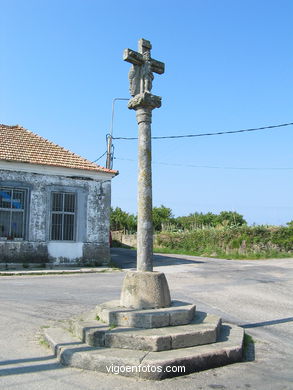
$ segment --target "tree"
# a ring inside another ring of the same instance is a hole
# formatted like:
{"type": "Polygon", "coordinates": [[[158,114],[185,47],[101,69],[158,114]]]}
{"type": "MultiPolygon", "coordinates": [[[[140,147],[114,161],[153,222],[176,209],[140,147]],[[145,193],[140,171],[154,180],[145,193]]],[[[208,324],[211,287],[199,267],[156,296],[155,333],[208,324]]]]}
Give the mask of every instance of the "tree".
{"type": "Polygon", "coordinates": [[[162,224],[170,222],[173,216],[172,211],[171,209],[162,205],[159,207],[153,207],[152,215],[153,217],[153,225],[154,231],[161,231],[162,229],[162,224]]]}
{"type": "Polygon", "coordinates": [[[132,214],[128,214],[127,221],[127,227],[128,233],[136,233],[137,231],[137,218],[136,216],[132,214]]]}
{"type": "Polygon", "coordinates": [[[117,207],[115,209],[111,208],[110,221],[111,230],[120,230],[124,229],[126,225],[127,213],[122,210],[121,208],[117,207]]]}
{"type": "Polygon", "coordinates": [[[130,214],[124,211],[121,208],[117,207],[113,210],[111,207],[110,224],[111,230],[126,230],[132,233],[136,232],[137,228],[137,217],[132,214],[130,214]]]}
{"type": "Polygon", "coordinates": [[[217,216],[217,220],[218,224],[220,224],[224,226],[237,226],[246,225],[247,223],[243,216],[240,214],[236,212],[230,211],[223,211],[217,216]]]}
{"type": "MultiPolygon", "coordinates": [[[[205,213],[201,213],[195,212],[185,216],[174,218],[171,209],[162,205],[159,207],[153,207],[153,211],[152,211],[154,231],[161,231],[164,224],[172,224],[175,229],[191,230],[221,226],[237,226],[246,225],[247,223],[241,214],[231,211],[223,211],[218,215],[211,212],[205,213]]],[[[137,217],[124,211],[121,208],[117,207],[114,209],[111,208],[111,215],[110,220],[111,226],[111,230],[126,230],[130,233],[135,233],[137,230],[137,217]]],[[[288,227],[293,227],[293,221],[288,223],[288,227]]]]}

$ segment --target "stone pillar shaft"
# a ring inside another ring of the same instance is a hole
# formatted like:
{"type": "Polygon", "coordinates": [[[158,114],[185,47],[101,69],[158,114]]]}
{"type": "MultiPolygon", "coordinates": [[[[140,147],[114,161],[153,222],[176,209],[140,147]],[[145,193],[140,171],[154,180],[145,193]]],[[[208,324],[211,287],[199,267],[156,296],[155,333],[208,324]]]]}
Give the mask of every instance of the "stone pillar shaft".
{"type": "Polygon", "coordinates": [[[152,110],[147,108],[140,108],[136,110],[136,114],[138,125],[138,218],[137,241],[137,271],[152,271],[153,269],[152,259],[153,251],[153,234],[152,211],[152,178],[151,155],[151,126],[152,110]]]}
{"type": "Polygon", "coordinates": [[[161,106],[161,97],[153,95],[147,92],[134,96],[128,103],[128,108],[136,110],[136,117],[138,124],[138,216],[137,239],[137,270],[142,272],[153,271],[153,234],[152,211],[152,182],[151,151],[151,130],[152,110],[161,106]]]}

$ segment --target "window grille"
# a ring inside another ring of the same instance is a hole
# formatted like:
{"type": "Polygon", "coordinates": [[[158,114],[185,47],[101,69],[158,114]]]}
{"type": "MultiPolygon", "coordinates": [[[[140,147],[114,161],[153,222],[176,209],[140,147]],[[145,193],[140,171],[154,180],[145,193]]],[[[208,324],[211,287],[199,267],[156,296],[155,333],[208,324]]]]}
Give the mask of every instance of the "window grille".
{"type": "Polygon", "coordinates": [[[51,201],[51,240],[59,240],[74,241],[75,237],[75,230],[76,208],[76,197],[75,193],[52,192],[51,201]]]}
{"type": "Polygon", "coordinates": [[[7,187],[0,187],[0,237],[5,238],[9,240],[18,239],[24,239],[25,233],[26,200],[27,190],[20,189],[7,187]]]}

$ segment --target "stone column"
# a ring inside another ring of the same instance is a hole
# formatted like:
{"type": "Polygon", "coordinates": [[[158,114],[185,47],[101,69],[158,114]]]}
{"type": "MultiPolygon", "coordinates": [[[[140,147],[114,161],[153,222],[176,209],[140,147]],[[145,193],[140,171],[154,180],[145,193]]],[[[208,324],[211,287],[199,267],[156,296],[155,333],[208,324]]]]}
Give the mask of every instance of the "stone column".
{"type": "Polygon", "coordinates": [[[161,106],[161,98],[148,92],[144,92],[132,98],[129,102],[128,107],[135,110],[138,124],[138,216],[137,239],[137,271],[127,273],[123,283],[120,302],[121,306],[137,308],[138,309],[168,307],[171,303],[169,288],[165,275],[163,273],[153,272],[153,235],[152,212],[152,180],[151,157],[151,126],[152,110],[161,106]]]}
{"type": "Polygon", "coordinates": [[[138,124],[138,216],[137,239],[137,271],[152,271],[153,269],[152,259],[153,251],[153,234],[152,211],[152,178],[151,155],[151,130],[152,110],[161,106],[161,98],[146,92],[134,96],[134,98],[130,100],[128,107],[135,110],[138,124]]]}
{"type": "Polygon", "coordinates": [[[138,125],[138,205],[137,248],[137,271],[152,271],[153,269],[152,261],[153,249],[153,234],[152,211],[152,178],[151,155],[151,121],[152,113],[151,109],[145,108],[137,109],[136,114],[138,125]]]}
{"type": "Polygon", "coordinates": [[[164,63],[151,58],[151,50],[152,46],[149,40],[140,39],[138,45],[138,52],[128,49],[124,49],[123,59],[132,64],[129,74],[130,88],[130,93],[133,97],[128,104],[128,108],[136,111],[136,116],[138,124],[138,213],[137,240],[137,270],[128,272],[125,277],[122,288],[120,301],[120,305],[124,307],[130,307],[138,309],[151,308],[160,308],[170,306],[171,302],[170,294],[168,284],[165,275],[159,272],[153,272],[153,234],[152,211],[152,178],[151,155],[151,130],[152,110],[161,106],[161,97],[151,94],[152,84],[154,78],[153,72],[160,74],[164,73],[165,68],[164,63]]]}

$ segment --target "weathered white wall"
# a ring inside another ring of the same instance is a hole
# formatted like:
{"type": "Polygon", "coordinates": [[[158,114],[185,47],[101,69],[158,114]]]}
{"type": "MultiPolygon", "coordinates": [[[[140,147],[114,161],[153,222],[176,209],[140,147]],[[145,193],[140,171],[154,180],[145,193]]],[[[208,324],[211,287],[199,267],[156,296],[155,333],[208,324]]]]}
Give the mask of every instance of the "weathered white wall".
{"type": "Polygon", "coordinates": [[[48,245],[48,252],[49,256],[57,260],[55,262],[59,262],[64,258],[72,262],[72,261],[76,261],[83,256],[83,243],[77,242],[70,243],[68,242],[49,242],[48,245]]]}
{"type": "Polygon", "coordinates": [[[56,262],[89,261],[93,260],[97,262],[104,263],[110,260],[109,243],[110,205],[111,199],[111,174],[108,179],[104,172],[100,178],[98,172],[95,179],[83,177],[49,174],[46,166],[46,174],[8,170],[6,165],[3,169],[0,161],[0,186],[14,186],[28,189],[29,202],[26,228],[27,232],[25,240],[19,243],[7,241],[0,241],[0,262],[9,259],[9,261],[38,261],[38,256],[43,262],[46,257],[50,260],[56,262]],[[52,191],[74,191],[77,195],[77,207],[76,242],[50,241],[50,199],[52,191]]]}

